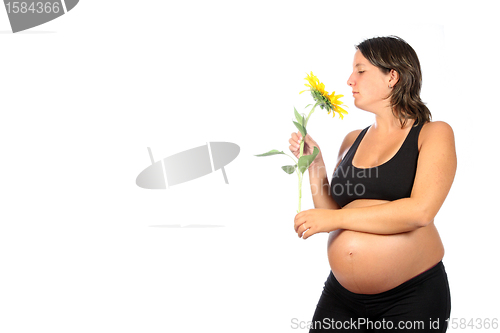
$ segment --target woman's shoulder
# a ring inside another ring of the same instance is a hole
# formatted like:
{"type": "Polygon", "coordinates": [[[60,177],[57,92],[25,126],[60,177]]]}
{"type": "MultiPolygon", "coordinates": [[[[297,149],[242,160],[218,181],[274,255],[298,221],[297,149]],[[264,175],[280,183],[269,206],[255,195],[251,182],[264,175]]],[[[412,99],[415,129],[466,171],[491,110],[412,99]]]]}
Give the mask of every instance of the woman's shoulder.
{"type": "Polygon", "coordinates": [[[349,132],[345,137],[343,143],[345,143],[349,144],[349,146],[353,144],[356,139],[359,135],[364,129],[359,129],[349,132]]]}
{"type": "Polygon", "coordinates": [[[452,127],[447,123],[443,121],[429,121],[424,123],[421,129],[419,137],[419,147],[427,143],[432,144],[432,142],[436,142],[438,140],[454,141],[454,133],[452,127]]]}
{"type": "Polygon", "coordinates": [[[363,130],[364,129],[357,129],[359,130],[354,130],[348,133],[345,137],[343,141],[339,150],[339,155],[338,157],[343,159],[343,158],[350,148],[354,143],[356,139],[363,130]]]}

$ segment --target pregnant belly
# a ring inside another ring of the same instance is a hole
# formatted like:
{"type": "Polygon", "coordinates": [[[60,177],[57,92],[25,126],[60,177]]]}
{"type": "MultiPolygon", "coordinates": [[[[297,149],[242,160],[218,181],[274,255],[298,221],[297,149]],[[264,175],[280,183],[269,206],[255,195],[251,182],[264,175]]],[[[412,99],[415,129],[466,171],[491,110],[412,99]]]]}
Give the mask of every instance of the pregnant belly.
{"type": "MultiPolygon", "coordinates": [[[[427,226],[410,232],[390,235],[381,235],[345,230],[337,230],[330,233],[328,241],[328,259],[333,273],[339,282],[347,289],[355,293],[370,294],[379,293],[393,288],[430,268],[441,260],[444,254],[444,249],[438,233],[433,223],[427,226]]],[[[375,200],[357,200],[342,208],[347,209],[384,203],[387,201],[375,200]]]]}

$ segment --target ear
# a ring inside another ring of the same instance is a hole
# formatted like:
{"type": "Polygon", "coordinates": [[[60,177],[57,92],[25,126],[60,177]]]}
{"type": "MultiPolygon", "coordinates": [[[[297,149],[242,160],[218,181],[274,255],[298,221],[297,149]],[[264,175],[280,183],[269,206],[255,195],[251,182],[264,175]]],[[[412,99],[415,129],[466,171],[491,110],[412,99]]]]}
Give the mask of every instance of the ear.
{"type": "Polygon", "coordinates": [[[393,69],[392,68],[389,74],[389,81],[388,83],[389,87],[394,87],[394,86],[399,80],[399,73],[393,69]]]}

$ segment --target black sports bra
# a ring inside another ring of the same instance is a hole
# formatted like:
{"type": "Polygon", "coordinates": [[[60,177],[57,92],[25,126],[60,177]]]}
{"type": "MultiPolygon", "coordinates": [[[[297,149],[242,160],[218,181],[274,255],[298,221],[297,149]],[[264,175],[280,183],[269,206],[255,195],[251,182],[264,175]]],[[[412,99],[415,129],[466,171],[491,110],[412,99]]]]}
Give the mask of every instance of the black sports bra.
{"type": "Polygon", "coordinates": [[[335,171],[332,178],[330,192],[334,200],[342,207],[357,199],[377,199],[393,201],[401,198],[410,197],[412,189],[416,171],[419,152],[418,147],[418,138],[423,122],[411,129],[402,145],[395,155],[388,161],[378,166],[370,168],[358,168],[352,165],[352,160],[357,150],[360,143],[370,126],[366,128],[360,133],[335,171]]]}

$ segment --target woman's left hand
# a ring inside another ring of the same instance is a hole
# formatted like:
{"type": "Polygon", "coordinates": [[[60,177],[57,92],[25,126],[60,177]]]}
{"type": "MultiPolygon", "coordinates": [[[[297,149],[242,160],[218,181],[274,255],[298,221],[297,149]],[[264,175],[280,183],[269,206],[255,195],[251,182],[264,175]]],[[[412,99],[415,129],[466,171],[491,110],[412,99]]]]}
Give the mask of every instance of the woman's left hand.
{"type": "Polygon", "coordinates": [[[327,232],[337,229],[332,227],[332,223],[333,215],[336,211],[329,209],[311,209],[298,213],[295,217],[294,222],[294,226],[295,230],[298,234],[299,239],[300,238],[306,239],[314,234],[322,232],[327,232]]]}

